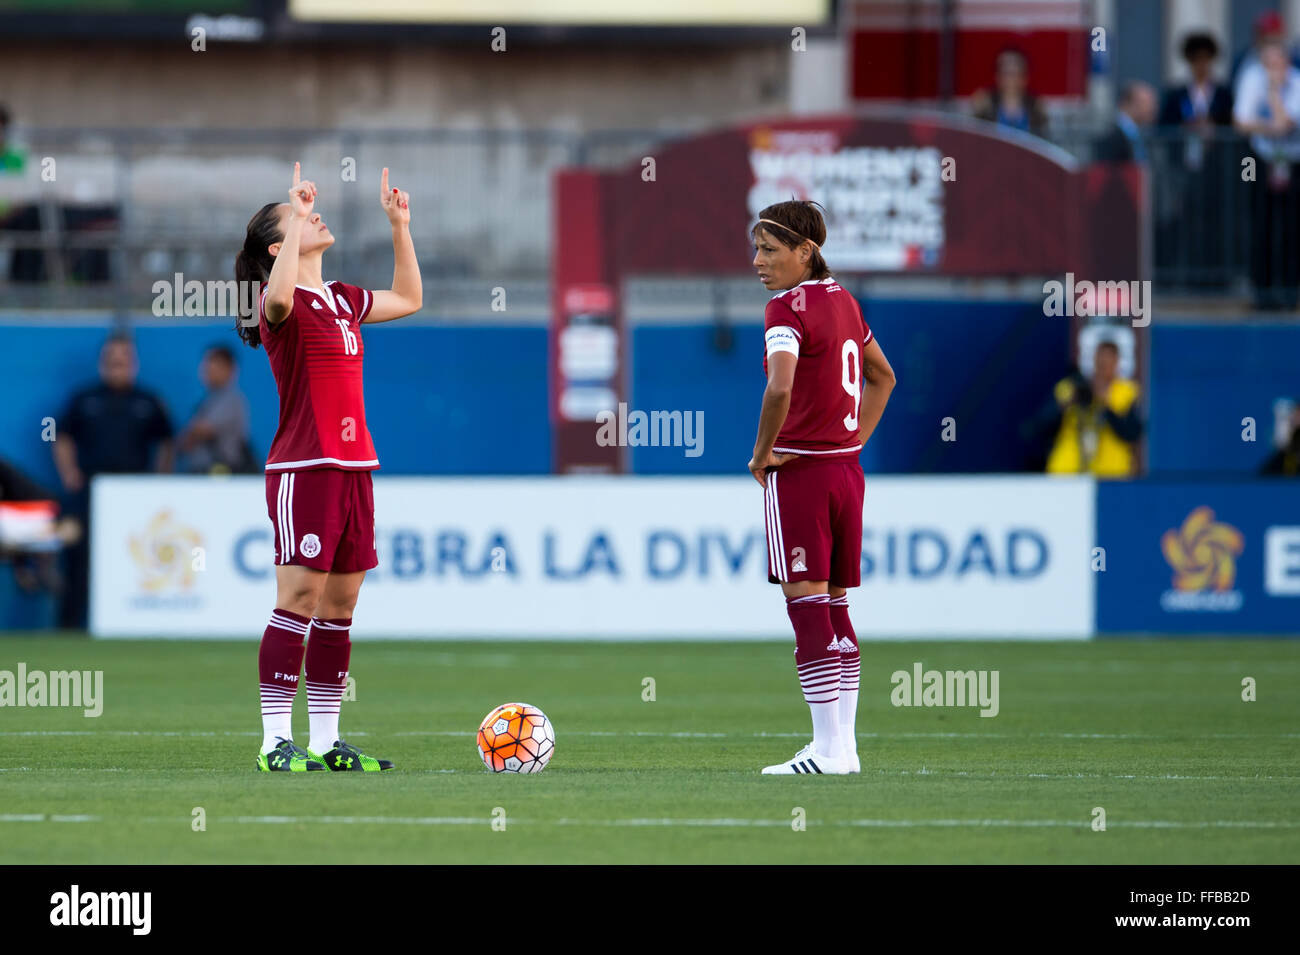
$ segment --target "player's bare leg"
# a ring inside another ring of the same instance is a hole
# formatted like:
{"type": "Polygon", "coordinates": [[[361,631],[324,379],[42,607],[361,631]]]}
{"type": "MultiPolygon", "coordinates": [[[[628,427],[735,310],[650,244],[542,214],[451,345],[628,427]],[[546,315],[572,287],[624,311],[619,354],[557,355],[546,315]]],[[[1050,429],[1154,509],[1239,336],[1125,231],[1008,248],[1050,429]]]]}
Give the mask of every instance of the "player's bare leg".
{"type": "Polygon", "coordinates": [[[860,773],[860,760],[857,752],[856,729],[856,712],[859,694],[860,672],[860,656],[857,638],[848,613],[848,598],[846,589],[832,584],[829,588],[831,622],[836,637],[833,643],[838,644],[841,664],[838,708],[840,741],[853,773],[860,773]]]}
{"type": "MultiPolygon", "coordinates": [[[[813,741],[802,749],[791,760],[763,768],[764,775],[846,774],[852,771],[839,736],[838,688],[840,680],[838,655],[831,668],[824,655],[809,654],[805,646],[805,654],[811,658],[798,664],[802,689],[811,712],[813,727],[813,741]]],[[[827,618],[829,599],[827,581],[799,581],[781,583],[796,636],[796,660],[800,655],[797,649],[806,643],[812,633],[819,642],[824,632],[830,634],[825,640],[827,650],[834,637],[827,618]]]]}
{"type": "Polygon", "coordinates": [[[306,651],[306,680],[309,709],[310,731],[309,754],[334,771],[380,771],[394,768],[391,762],[366,755],[342,739],[339,730],[341,702],[347,685],[351,646],[350,631],[353,613],[366,571],[347,573],[330,573],[313,611],[306,651]]]}

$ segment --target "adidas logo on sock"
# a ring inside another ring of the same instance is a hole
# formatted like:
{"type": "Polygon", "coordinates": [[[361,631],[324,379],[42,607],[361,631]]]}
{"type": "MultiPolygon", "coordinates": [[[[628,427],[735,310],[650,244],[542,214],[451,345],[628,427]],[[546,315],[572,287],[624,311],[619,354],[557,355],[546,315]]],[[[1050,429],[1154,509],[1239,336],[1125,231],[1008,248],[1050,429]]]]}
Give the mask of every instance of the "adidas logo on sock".
{"type": "Polygon", "coordinates": [[[856,648],[852,641],[846,637],[841,641],[837,636],[833,636],[833,640],[827,648],[828,651],[836,651],[844,653],[852,653],[856,648]]]}
{"type": "Polygon", "coordinates": [[[837,636],[833,636],[832,642],[828,645],[827,650],[832,651],[836,651],[838,652],[842,650],[842,646],[839,641],[837,636]]]}

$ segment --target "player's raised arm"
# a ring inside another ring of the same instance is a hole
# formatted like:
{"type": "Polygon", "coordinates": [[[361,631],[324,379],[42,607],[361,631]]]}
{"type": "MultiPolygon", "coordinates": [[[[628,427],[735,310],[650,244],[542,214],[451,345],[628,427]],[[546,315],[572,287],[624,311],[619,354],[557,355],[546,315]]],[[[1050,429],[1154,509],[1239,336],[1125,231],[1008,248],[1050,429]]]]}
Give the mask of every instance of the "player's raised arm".
{"type": "Polygon", "coordinates": [[[270,324],[276,324],[284,320],[292,311],[295,287],[297,283],[302,225],[311,215],[317,192],[314,182],[301,180],[299,163],[295,161],[292,184],[289,193],[290,215],[284,231],[284,237],[275,253],[274,263],[268,276],[265,306],[267,319],[270,324]]]}
{"type": "Polygon", "coordinates": [[[392,228],[394,251],[394,271],[391,290],[375,290],[372,308],[364,320],[368,323],[389,321],[409,315],[419,310],[422,304],[422,286],[418,263],[409,230],[410,215],[409,194],[389,185],[388,168],[384,167],[381,178],[381,203],[392,228]]]}
{"type": "Polygon", "coordinates": [[[862,355],[862,369],[863,385],[859,413],[859,441],[864,445],[879,422],[896,382],[892,369],[874,336],[871,341],[865,344],[862,355]]]}

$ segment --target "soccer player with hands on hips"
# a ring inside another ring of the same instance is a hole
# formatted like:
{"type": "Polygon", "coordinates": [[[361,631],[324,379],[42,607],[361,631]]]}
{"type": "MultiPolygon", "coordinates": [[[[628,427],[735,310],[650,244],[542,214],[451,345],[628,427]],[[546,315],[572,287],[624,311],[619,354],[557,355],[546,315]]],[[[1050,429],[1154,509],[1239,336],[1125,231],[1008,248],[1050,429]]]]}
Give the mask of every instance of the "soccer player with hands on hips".
{"type": "Polygon", "coordinates": [[[789,761],[764,768],[762,774],[843,774],[860,772],[855,730],[860,668],[857,638],[848,613],[847,588],[859,587],[864,483],[859,453],[879,422],[896,379],[855,298],[835,281],[820,251],[827,237],[824,219],[816,203],[788,200],[763,209],[751,231],[756,252],[753,264],[765,288],[776,293],[765,308],[765,370],[767,377],[754,452],[748,468],[763,488],[770,582],[781,584],[795,636],[795,659],[802,692],[811,712],[814,738],[789,761]]]}
{"type": "Polygon", "coordinates": [[[411,236],[408,194],[389,186],[387,167],[382,172],[380,199],[392,229],[395,264],[391,289],[372,291],[322,277],[322,256],[335,240],[316,208],[317,184],[301,178],[300,163],[295,163],[288,201],[264,205],[249,221],[244,245],[234,261],[237,281],[257,282],[260,291],[253,315],[241,315],[236,329],[246,345],[265,348],[279,393],[279,424],[266,462],[266,498],[274,536],[277,598],[258,651],[263,740],[256,764],[259,771],[379,771],[393,768],[393,763],[366,755],[340,737],[339,711],[349,675],[352,615],[366,571],[377,565],[371,471],[379,466],[365,419],[362,372],[364,351],[360,325],[402,318],[422,308],[422,282],[411,236]],[[293,742],[291,714],[304,658],[311,737],[306,751],[293,742]]]}

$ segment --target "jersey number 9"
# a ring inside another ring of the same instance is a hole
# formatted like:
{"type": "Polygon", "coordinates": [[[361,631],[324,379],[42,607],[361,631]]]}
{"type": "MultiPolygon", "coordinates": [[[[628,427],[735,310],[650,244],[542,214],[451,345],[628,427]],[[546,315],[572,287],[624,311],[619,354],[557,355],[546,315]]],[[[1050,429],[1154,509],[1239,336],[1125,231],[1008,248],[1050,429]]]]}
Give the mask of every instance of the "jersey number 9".
{"type": "Polygon", "coordinates": [[[842,388],[852,399],[851,412],[842,419],[847,431],[857,432],[859,427],[859,409],[861,393],[861,375],[859,347],[856,339],[844,340],[842,351],[842,388]]]}

